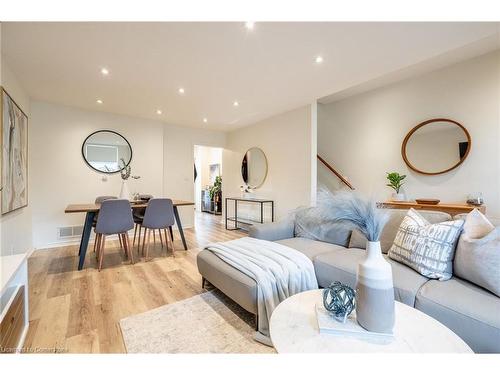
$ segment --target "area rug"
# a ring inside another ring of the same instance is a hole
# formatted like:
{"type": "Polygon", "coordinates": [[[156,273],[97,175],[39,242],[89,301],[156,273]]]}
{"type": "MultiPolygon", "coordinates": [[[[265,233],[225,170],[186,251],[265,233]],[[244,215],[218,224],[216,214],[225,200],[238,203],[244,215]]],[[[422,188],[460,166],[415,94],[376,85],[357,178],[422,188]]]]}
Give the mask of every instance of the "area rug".
{"type": "Polygon", "coordinates": [[[127,353],[275,353],[274,349],[259,343],[253,340],[254,330],[254,316],[243,309],[218,291],[214,290],[174,303],[162,306],[150,311],[122,319],[120,324],[127,353]]]}

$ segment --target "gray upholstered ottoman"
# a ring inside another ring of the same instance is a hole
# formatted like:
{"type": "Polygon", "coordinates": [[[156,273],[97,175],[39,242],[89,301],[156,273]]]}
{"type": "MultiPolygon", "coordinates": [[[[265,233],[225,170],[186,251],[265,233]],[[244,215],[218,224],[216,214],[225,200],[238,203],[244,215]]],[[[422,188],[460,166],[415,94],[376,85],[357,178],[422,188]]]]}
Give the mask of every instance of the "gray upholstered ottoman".
{"type": "Polygon", "coordinates": [[[250,313],[257,315],[257,286],[254,280],[225,262],[208,250],[202,250],[197,257],[197,263],[198,269],[203,279],[203,286],[205,286],[205,282],[208,281],[230,298],[250,313]]]}

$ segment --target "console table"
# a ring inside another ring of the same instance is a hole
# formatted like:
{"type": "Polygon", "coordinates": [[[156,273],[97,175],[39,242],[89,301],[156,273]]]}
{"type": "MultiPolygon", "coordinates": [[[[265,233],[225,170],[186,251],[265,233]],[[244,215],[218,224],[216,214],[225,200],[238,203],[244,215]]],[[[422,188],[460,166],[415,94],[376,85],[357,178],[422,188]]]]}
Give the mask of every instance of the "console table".
{"type": "Polygon", "coordinates": [[[238,223],[249,225],[256,223],[264,223],[264,204],[270,204],[271,210],[271,222],[274,222],[274,201],[267,199],[250,198],[238,197],[226,197],[225,202],[225,226],[226,230],[233,230],[244,229],[240,227],[239,228],[238,223]],[[238,202],[247,202],[256,204],[260,206],[260,220],[242,219],[238,217],[238,202]],[[228,217],[228,201],[234,201],[234,216],[228,217]],[[228,228],[228,222],[234,222],[234,228],[228,228]]]}
{"type": "Polygon", "coordinates": [[[380,208],[407,209],[413,208],[417,210],[428,210],[444,212],[449,214],[452,216],[464,213],[468,213],[476,208],[484,214],[486,212],[486,208],[484,205],[478,206],[471,205],[466,203],[449,203],[427,204],[420,204],[414,201],[387,201],[385,202],[378,202],[376,207],[380,208]]]}

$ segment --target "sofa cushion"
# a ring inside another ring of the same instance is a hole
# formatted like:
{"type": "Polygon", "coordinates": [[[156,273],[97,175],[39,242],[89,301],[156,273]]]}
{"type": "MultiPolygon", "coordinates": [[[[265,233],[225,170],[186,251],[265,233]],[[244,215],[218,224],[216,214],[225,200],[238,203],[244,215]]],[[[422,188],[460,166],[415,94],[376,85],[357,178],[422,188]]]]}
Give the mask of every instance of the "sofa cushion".
{"type": "Polygon", "coordinates": [[[325,242],[317,241],[311,239],[299,237],[286,239],[280,240],[275,242],[289,247],[299,251],[305,255],[312,260],[318,255],[324,253],[329,252],[339,247],[338,246],[330,243],[325,242]]]}
{"type": "Polygon", "coordinates": [[[351,230],[344,223],[334,222],[332,220],[324,218],[320,207],[308,207],[306,208],[300,209],[295,212],[295,236],[334,244],[346,247],[348,246],[351,230]]]}
{"type": "Polygon", "coordinates": [[[419,290],[429,279],[410,268],[385,256],[386,260],[390,263],[392,268],[394,291],[396,300],[413,307],[415,303],[416,296],[419,290]]]}
{"type": "Polygon", "coordinates": [[[336,249],[327,253],[318,255],[314,258],[313,262],[319,286],[322,287],[328,287],[333,281],[339,281],[353,288],[355,287],[356,281],[357,267],[360,262],[363,261],[366,255],[366,250],[354,248],[346,248],[334,245],[336,249]]]}
{"type": "Polygon", "coordinates": [[[455,277],[447,281],[441,281],[431,280],[422,287],[417,295],[415,304],[416,308],[438,320],[452,330],[459,336],[476,352],[500,352],[500,299],[487,291],[466,281],[455,277]]]}
{"type": "Polygon", "coordinates": [[[388,254],[390,258],[411,267],[426,277],[447,280],[452,277],[453,259],[457,242],[463,226],[464,221],[460,220],[431,224],[414,209],[410,209],[401,224],[393,244],[388,254]]]}
{"type": "MultiPolygon", "coordinates": [[[[400,225],[409,210],[403,209],[387,209],[388,213],[388,220],[382,231],[380,239],[382,252],[387,254],[392,245],[400,225]]],[[[419,214],[429,222],[432,224],[451,220],[451,216],[447,213],[435,211],[419,210],[419,214]]],[[[348,247],[366,248],[366,239],[362,233],[355,233],[356,229],[351,236],[351,241],[348,247]]]]}
{"type": "MultiPolygon", "coordinates": [[[[366,250],[353,248],[347,249],[338,246],[334,251],[318,255],[313,261],[318,282],[320,287],[326,287],[335,281],[339,281],[355,289],[356,282],[357,268],[359,263],[363,261],[366,254],[366,250]]],[[[426,283],[428,279],[406,266],[391,260],[385,256],[387,261],[391,264],[392,268],[395,299],[413,307],[416,295],[421,286],[426,283]]]]}
{"type": "Polygon", "coordinates": [[[454,275],[478,285],[486,289],[500,297],[500,228],[497,228],[482,238],[476,239],[471,239],[465,233],[460,237],[455,254],[454,265],[454,275]]]}

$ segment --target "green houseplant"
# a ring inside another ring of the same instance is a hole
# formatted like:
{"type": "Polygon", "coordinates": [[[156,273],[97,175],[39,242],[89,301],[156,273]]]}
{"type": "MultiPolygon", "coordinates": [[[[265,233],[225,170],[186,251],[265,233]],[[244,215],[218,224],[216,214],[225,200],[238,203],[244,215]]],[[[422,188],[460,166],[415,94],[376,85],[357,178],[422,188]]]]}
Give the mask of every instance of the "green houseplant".
{"type": "Polygon", "coordinates": [[[215,212],[216,210],[218,213],[219,209],[220,202],[222,199],[221,195],[222,193],[222,177],[220,176],[216,176],[214,183],[214,185],[210,188],[209,193],[211,201],[215,202],[214,203],[215,212]]]}
{"type": "Polygon", "coordinates": [[[406,178],[406,175],[402,175],[397,172],[387,172],[387,173],[386,177],[389,183],[385,186],[391,187],[390,188],[394,189],[395,193],[392,194],[392,199],[395,201],[404,201],[406,196],[402,193],[400,193],[400,189],[404,184],[403,180],[406,178]]]}

